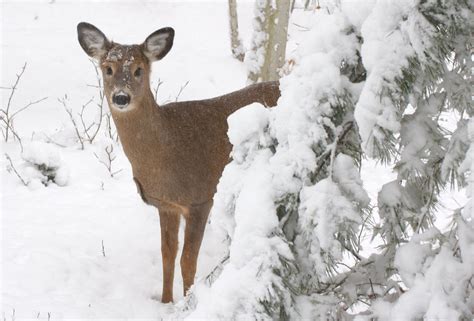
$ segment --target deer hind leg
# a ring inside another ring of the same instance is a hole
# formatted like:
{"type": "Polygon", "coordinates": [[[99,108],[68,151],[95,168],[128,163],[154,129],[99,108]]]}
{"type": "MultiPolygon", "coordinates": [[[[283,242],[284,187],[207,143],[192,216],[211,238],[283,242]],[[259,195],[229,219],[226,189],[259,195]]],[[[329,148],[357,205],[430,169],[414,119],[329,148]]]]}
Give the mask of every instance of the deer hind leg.
{"type": "Polygon", "coordinates": [[[177,255],[178,245],[178,236],[180,220],[180,212],[173,208],[160,206],[159,209],[161,233],[161,247],[162,255],[163,277],[162,303],[173,302],[173,285],[175,265],[175,260],[177,255]]]}
{"type": "Polygon", "coordinates": [[[197,260],[204,233],[205,228],[210,210],[212,206],[212,200],[206,203],[201,205],[189,207],[188,211],[185,215],[186,222],[185,233],[185,237],[183,250],[180,263],[181,263],[181,270],[183,281],[184,295],[186,295],[188,290],[193,284],[196,271],[197,260]]]}

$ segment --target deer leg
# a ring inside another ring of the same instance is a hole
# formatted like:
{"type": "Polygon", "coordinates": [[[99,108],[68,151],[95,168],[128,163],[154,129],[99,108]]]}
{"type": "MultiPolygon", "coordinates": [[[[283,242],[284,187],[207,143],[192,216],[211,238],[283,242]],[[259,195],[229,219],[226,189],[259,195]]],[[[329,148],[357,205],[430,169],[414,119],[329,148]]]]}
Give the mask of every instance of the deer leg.
{"type": "Polygon", "coordinates": [[[205,228],[210,210],[212,206],[212,200],[206,203],[198,206],[191,206],[185,216],[186,221],[184,245],[180,263],[181,263],[181,270],[183,281],[184,295],[186,295],[188,290],[193,284],[196,271],[197,260],[204,233],[205,228]]]}
{"type": "Polygon", "coordinates": [[[173,285],[175,265],[175,260],[177,255],[178,245],[178,235],[180,219],[180,213],[168,208],[160,208],[159,209],[161,233],[161,247],[162,255],[163,279],[162,302],[167,303],[173,301],[173,285]]]}

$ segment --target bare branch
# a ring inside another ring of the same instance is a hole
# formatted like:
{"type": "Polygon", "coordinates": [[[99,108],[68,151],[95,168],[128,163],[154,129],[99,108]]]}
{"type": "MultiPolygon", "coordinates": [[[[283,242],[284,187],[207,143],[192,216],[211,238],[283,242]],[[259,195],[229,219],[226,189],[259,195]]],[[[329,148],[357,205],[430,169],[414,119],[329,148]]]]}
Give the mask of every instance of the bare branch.
{"type": "Polygon", "coordinates": [[[189,82],[189,80],[183,85],[182,85],[176,97],[175,102],[177,102],[179,98],[179,97],[183,91],[187,86],[189,82]]]}
{"type": "Polygon", "coordinates": [[[44,137],[46,138],[46,142],[49,143],[51,143],[63,148],[64,148],[68,147],[65,145],[61,145],[63,144],[58,143],[55,141],[49,136],[43,133],[44,137]]]}
{"type": "Polygon", "coordinates": [[[11,114],[10,114],[12,107],[12,102],[20,81],[26,69],[27,63],[25,62],[19,74],[16,75],[16,79],[14,83],[11,87],[0,87],[2,89],[10,89],[10,94],[5,108],[0,110],[0,111],[5,116],[0,116],[3,123],[2,134],[5,142],[9,142],[8,141],[10,137],[10,132],[12,133],[13,137],[19,141],[23,152],[23,147],[21,143],[21,140],[13,125],[13,121],[14,117],[31,106],[39,103],[47,99],[47,97],[42,98],[35,101],[32,101],[27,104],[11,114]]]}
{"type": "Polygon", "coordinates": [[[335,140],[330,146],[318,159],[318,161],[321,160],[320,164],[319,165],[315,171],[313,177],[317,177],[322,169],[329,159],[334,158],[335,156],[335,150],[337,146],[344,138],[350,131],[353,127],[354,124],[353,121],[347,121],[343,126],[343,132],[338,136],[336,136],[335,140]]]}
{"type": "Polygon", "coordinates": [[[110,112],[106,112],[104,116],[105,116],[106,126],[106,135],[111,139],[116,142],[119,142],[119,139],[117,131],[112,128],[114,128],[112,118],[112,116],[110,112]]]}
{"type": "Polygon", "coordinates": [[[19,113],[23,111],[31,106],[35,104],[37,104],[47,99],[48,99],[48,97],[44,97],[35,101],[30,102],[26,105],[15,112],[10,116],[10,120],[11,120],[19,113]]]}
{"type": "MultiPolygon", "coordinates": [[[[25,62],[22,68],[20,73],[16,75],[17,77],[15,82],[11,88],[9,89],[11,90],[7,103],[5,110],[2,110],[5,115],[6,119],[5,135],[5,142],[8,142],[9,136],[9,132],[12,128],[10,119],[9,114],[11,106],[11,103],[20,80],[22,76],[25,71],[27,63],[25,62]]],[[[14,134],[15,136],[19,136],[15,133],[14,134]]]]}
{"type": "MultiPolygon", "coordinates": [[[[97,87],[99,90],[99,102],[97,105],[99,109],[99,121],[96,128],[95,132],[89,137],[89,142],[92,143],[98,133],[100,128],[103,121],[103,111],[104,97],[105,97],[104,93],[101,79],[98,68],[94,61],[90,60],[94,67],[95,73],[96,73],[97,87]]],[[[91,124],[90,129],[92,126],[91,124]]]]}
{"type": "Polygon", "coordinates": [[[11,106],[11,102],[13,98],[15,92],[17,88],[19,82],[21,78],[25,71],[27,64],[27,62],[25,62],[22,68],[20,73],[16,75],[17,77],[17,78],[14,84],[11,88],[11,92],[8,100],[6,110],[6,114],[9,114],[9,110],[11,106]]]}
{"type": "Polygon", "coordinates": [[[83,126],[84,133],[87,137],[87,138],[91,143],[91,138],[88,133],[88,131],[94,123],[92,124],[88,127],[86,127],[84,119],[84,111],[87,106],[93,101],[93,96],[91,99],[84,104],[82,106],[80,114],[79,112],[79,117],[81,122],[82,128],[83,126]]]}
{"type": "Polygon", "coordinates": [[[18,172],[13,164],[13,163],[10,157],[6,152],[5,155],[5,156],[8,161],[9,161],[10,165],[10,167],[23,184],[25,186],[29,185],[26,182],[18,172]]]}
{"type": "Polygon", "coordinates": [[[301,29],[303,29],[300,31],[308,31],[311,29],[309,28],[304,26],[296,23],[292,23],[292,24],[301,29]]]}
{"type": "Polygon", "coordinates": [[[154,89],[154,93],[155,101],[157,101],[158,97],[158,93],[160,86],[163,84],[163,80],[162,82],[160,78],[159,77],[158,82],[154,89]]]}
{"type": "Polygon", "coordinates": [[[23,151],[23,147],[21,139],[17,133],[12,125],[11,121],[8,121],[8,119],[2,116],[0,116],[0,120],[4,122],[5,126],[5,131],[4,138],[5,136],[5,141],[7,141],[8,135],[8,130],[11,131],[11,132],[18,141],[20,145],[21,151],[22,153],[23,151]]]}
{"type": "Polygon", "coordinates": [[[117,174],[123,170],[124,169],[120,169],[115,171],[112,169],[112,165],[113,161],[117,158],[113,154],[113,145],[111,144],[105,147],[105,152],[107,156],[107,157],[106,161],[102,160],[95,152],[94,155],[98,161],[106,167],[109,173],[112,178],[117,174]]]}
{"type": "Polygon", "coordinates": [[[74,127],[76,134],[77,137],[81,145],[81,148],[83,151],[84,147],[84,140],[79,131],[78,125],[77,124],[72,113],[72,109],[71,111],[67,106],[66,99],[67,101],[67,95],[65,95],[62,99],[58,98],[58,101],[62,104],[72,123],[74,127]]]}
{"type": "Polygon", "coordinates": [[[105,250],[104,242],[102,239],[102,245],[101,243],[102,247],[102,251],[103,257],[106,257],[105,250]]]}

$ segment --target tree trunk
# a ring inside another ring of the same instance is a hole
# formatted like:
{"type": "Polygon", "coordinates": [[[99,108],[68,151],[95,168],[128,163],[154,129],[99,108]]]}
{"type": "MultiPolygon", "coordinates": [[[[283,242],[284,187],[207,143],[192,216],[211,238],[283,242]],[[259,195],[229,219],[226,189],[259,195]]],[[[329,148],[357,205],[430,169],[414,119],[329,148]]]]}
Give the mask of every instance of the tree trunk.
{"type": "Polygon", "coordinates": [[[247,64],[249,71],[248,79],[250,83],[277,80],[280,78],[279,71],[284,64],[286,47],[289,16],[290,12],[291,0],[279,0],[275,3],[271,0],[257,0],[255,7],[254,29],[251,50],[248,55],[247,64]]]}
{"type": "Polygon", "coordinates": [[[239,36],[238,27],[238,19],[236,7],[236,0],[228,0],[229,14],[230,31],[231,41],[231,49],[233,57],[240,61],[244,61],[245,53],[241,40],[239,36]]]}

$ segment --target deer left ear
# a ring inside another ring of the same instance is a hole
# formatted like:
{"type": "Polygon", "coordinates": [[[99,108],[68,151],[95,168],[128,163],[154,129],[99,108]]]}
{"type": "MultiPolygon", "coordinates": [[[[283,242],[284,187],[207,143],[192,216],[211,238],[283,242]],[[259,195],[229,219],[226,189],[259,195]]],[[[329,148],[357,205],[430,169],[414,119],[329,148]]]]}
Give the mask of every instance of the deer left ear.
{"type": "Polygon", "coordinates": [[[91,24],[84,22],[80,22],[77,27],[78,39],[81,46],[86,53],[91,57],[95,59],[100,60],[107,52],[110,48],[110,42],[106,37],[98,28],[91,24]]]}
{"type": "Polygon", "coordinates": [[[174,35],[174,29],[170,27],[166,27],[158,30],[154,32],[148,36],[143,44],[143,51],[145,55],[151,62],[162,59],[169,52],[173,45],[174,35]]]}

